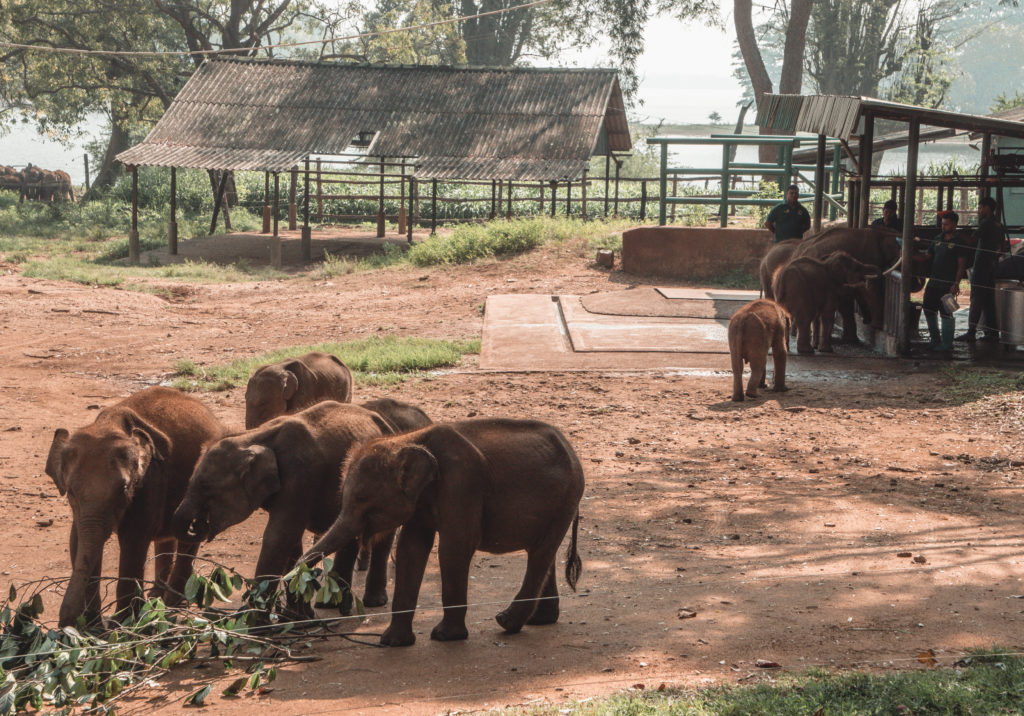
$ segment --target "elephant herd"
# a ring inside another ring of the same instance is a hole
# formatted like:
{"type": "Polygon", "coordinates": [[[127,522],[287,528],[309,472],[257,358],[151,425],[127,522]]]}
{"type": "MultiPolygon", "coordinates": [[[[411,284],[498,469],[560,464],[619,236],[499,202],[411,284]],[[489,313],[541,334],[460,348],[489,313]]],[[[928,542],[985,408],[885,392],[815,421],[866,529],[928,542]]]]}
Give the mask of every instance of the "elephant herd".
{"type": "Polygon", "coordinates": [[[21,201],[27,199],[47,202],[58,201],[75,201],[75,195],[70,175],[62,170],[46,170],[29,164],[24,169],[18,170],[12,167],[0,165],[0,190],[18,191],[21,201]]]}
{"type": "Polygon", "coordinates": [[[756,398],[758,388],[766,386],[766,369],[768,349],[773,353],[775,391],[786,390],[785,371],[789,334],[796,332],[798,353],[832,352],[832,330],[837,310],[842,314],[844,340],[857,341],[854,305],[859,306],[864,321],[880,328],[884,302],[884,287],[880,273],[900,260],[901,247],[895,233],[876,227],[860,228],[834,227],[803,239],[792,239],[775,244],[761,261],[759,272],[763,298],[746,305],[731,318],[728,332],[733,378],[733,401],[743,401],[742,376],[744,362],[751,365],[751,374],[745,395],[756,398]]]}
{"type": "MultiPolygon", "coordinates": [[[[275,581],[299,562],[311,565],[333,553],[335,576],[349,586],[361,548],[370,554],[363,602],[369,607],[387,604],[387,562],[397,532],[392,619],[380,642],[391,647],[415,643],[412,620],[428,557],[437,538],[444,615],[430,635],[435,640],[466,639],[465,621],[470,562],[476,550],[498,553],[526,550],[528,567],[521,587],[510,606],[495,616],[502,629],[515,634],[526,624],[553,624],[560,614],[555,572],[556,551],[571,527],[564,577],[574,590],[581,571],[576,539],[585,477],[578,456],[559,429],[536,420],[480,419],[435,424],[420,408],[389,398],[352,405],[352,372],[335,356],[313,353],[258,368],[246,386],[246,430],[229,431],[200,400],[163,386],[145,389],[101,411],[92,424],[73,432],[56,430],[45,470],[71,505],[73,520],[69,541],[72,573],[59,613],[60,626],[101,622],[100,583],[104,542],[116,533],[120,549],[115,616],[124,616],[137,606],[149,545],[154,544],[155,578],[148,597],[161,597],[169,604],[180,603],[199,546],[263,508],[268,514],[256,564],[255,578],[275,581]],[[303,538],[307,530],[318,537],[313,547],[303,554],[303,538]]],[[[309,614],[310,606],[288,602],[289,614],[309,614]]]]}

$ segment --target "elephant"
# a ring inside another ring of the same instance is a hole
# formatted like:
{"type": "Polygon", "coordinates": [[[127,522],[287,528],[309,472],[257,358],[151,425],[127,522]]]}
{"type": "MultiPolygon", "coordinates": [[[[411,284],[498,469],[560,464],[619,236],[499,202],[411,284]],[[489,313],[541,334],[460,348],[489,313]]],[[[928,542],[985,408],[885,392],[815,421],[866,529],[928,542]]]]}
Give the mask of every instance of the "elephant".
{"type": "Polygon", "coordinates": [[[27,198],[31,200],[45,200],[45,175],[43,170],[38,167],[28,164],[22,171],[22,185],[20,199],[22,202],[27,198]]]}
{"type": "Polygon", "coordinates": [[[777,301],[790,313],[798,331],[798,353],[803,354],[813,354],[811,328],[814,323],[816,337],[814,342],[821,352],[831,352],[831,334],[839,293],[842,288],[855,286],[879,275],[878,267],[862,263],[845,252],[836,251],[823,260],[807,256],[795,258],[777,272],[772,286],[777,301]]]}
{"type": "Polygon", "coordinates": [[[759,267],[759,275],[763,297],[774,300],[774,295],[772,291],[772,281],[777,270],[791,259],[794,252],[803,239],[788,239],[775,244],[768,252],[762,260],[759,267]]]}
{"type": "Polygon", "coordinates": [[[351,370],[337,357],[323,352],[311,352],[296,358],[262,366],[256,370],[248,381],[245,398],[246,404],[245,427],[250,430],[280,415],[292,414],[323,400],[332,400],[345,403],[351,402],[353,380],[351,370]]]}
{"type": "MultiPolygon", "coordinates": [[[[302,541],[305,529],[321,534],[330,527],[341,511],[341,467],[354,444],[394,433],[389,423],[377,414],[358,406],[325,400],[299,413],[278,417],[257,428],[219,440],[205,451],[194,471],[184,497],[173,516],[174,532],[181,539],[206,542],[262,507],[269,514],[256,567],[256,579],[276,579],[286,572],[302,553],[302,541]]],[[[387,561],[394,535],[393,528],[375,540],[363,601],[368,607],[386,604],[387,561]]],[[[350,586],[359,543],[355,537],[338,545],[335,571],[350,586]]]]}
{"type": "Polygon", "coordinates": [[[52,178],[51,197],[58,200],[75,202],[75,197],[73,185],[69,174],[61,170],[56,170],[51,172],[52,178]]]}
{"type": "MultiPolygon", "coordinates": [[[[899,235],[879,227],[852,228],[836,226],[803,240],[793,255],[793,259],[806,256],[824,260],[835,251],[843,251],[862,263],[885,269],[892,266],[902,256],[899,235]]],[[[854,314],[854,299],[858,304],[865,322],[877,328],[882,328],[885,291],[884,282],[880,280],[873,280],[858,287],[854,293],[846,291],[840,293],[838,307],[843,319],[843,341],[857,343],[857,329],[854,314]]]]}
{"type": "Polygon", "coordinates": [[[389,398],[382,398],[376,400],[368,401],[361,404],[365,408],[380,415],[391,424],[396,433],[413,431],[431,424],[431,420],[419,407],[389,398]]]}
{"type": "Polygon", "coordinates": [[[770,299],[758,299],[747,304],[733,315],[728,325],[728,338],[733,376],[733,401],[744,401],[742,379],[744,362],[751,365],[751,374],[745,395],[756,398],[758,387],[766,387],[766,367],[769,347],[773,352],[774,390],[778,392],[786,391],[785,374],[788,349],[788,336],[790,328],[790,316],[782,306],[770,299]]]}
{"type": "Polygon", "coordinates": [[[576,453],[558,428],[535,420],[477,419],[431,426],[411,433],[370,441],[357,447],[346,463],[341,514],[329,530],[301,560],[309,565],[361,535],[368,537],[401,526],[395,557],[396,572],[391,623],[379,640],[384,646],[403,646],[415,643],[412,623],[425,566],[437,534],[444,617],[432,630],[431,639],[442,641],[466,639],[468,635],[465,621],[470,562],[477,549],[492,553],[527,551],[527,567],[522,586],[509,607],[495,615],[500,626],[508,633],[518,633],[524,624],[551,624],[560,616],[555,571],[556,552],[571,524],[572,530],[566,556],[565,578],[574,591],[583,566],[577,551],[579,505],[584,489],[584,474],[576,453]]]}
{"type": "Polygon", "coordinates": [[[101,411],[92,424],[71,434],[63,428],[56,430],[44,470],[53,480],[62,496],[66,494],[74,516],[69,543],[73,572],[59,612],[59,626],[73,625],[83,614],[89,623],[100,620],[100,581],[104,542],[116,531],[120,549],[116,605],[118,617],[134,607],[133,600],[143,578],[147,552],[152,541],[155,553],[155,584],[149,596],[162,596],[171,604],[178,602],[190,573],[199,542],[191,539],[177,540],[171,530],[171,518],[186,489],[186,485],[203,447],[227,432],[205,405],[178,391],[157,386],[139,392],[101,411]]]}
{"type": "Polygon", "coordinates": [[[20,171],[8,166],[0,166],[0,190],[11,190],[20,192],[22,187],[22,175],[20,171]]]}

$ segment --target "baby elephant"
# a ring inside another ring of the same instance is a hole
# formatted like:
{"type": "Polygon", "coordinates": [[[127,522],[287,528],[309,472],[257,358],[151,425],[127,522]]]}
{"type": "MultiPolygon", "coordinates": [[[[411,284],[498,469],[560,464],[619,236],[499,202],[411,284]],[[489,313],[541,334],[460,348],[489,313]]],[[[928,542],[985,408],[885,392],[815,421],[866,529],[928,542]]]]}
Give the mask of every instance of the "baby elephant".
{"type": "Polygon", "coordinates": [[[382,398],[376,400],[368,401],[361,404],[366,409],[375,412],[390,423],[396,433],[413,431],[431,424],[431,420],[424,411],[413,405],[389,398],[382,398]]]}
{"type": "Polygon", "coordinates": [[[248,431],[280,415],[292,414],[324,400],[332,400],[344,403],[351,403],[353,379],[351,371],[341,360],[330,354],[319,352],[311,352],[297,358],[289,359],[260,367],[253,374],[248,382],[245,395],[246,407],[245,425],[248,431]]]}
{"type": "Polygon", "coordinates": [[[565,577],[573,590],[582,568],[577,551],[578,507],[584,488],[583,469],[573,449],[558,429],[538,421],[480,419],[447,424],[439,424],[408,434],[370,441],[356,448],[346,464],[341,516],[303,559],[310,564],[356,538],[402,527],[395,556],[396,572],[392,619],[380,642],[386,646],[413,645],[412,620],[426,563],[437,533],[444,616],[431,632],[432,640],[464,640],[468,634],[465,621],[470,563],[475,550],[497,553],[527,550],[527,568],[522,586],[511,605],[495,616],[506,632],[517,633],[524,624],[549,624],[557,621],[559,610],[555,572],[556,552],[571,524],[565,577]]]}
{"type": "Polygon", "coordinates": [[[56,430],[45,467],[62,496],[66,494],[74,516],[69,540],[73,571],[59,611],[59,626],[74,625],[81,614],[89,621],[99,620],[101,605],[100,582],[105,541],[116,531],[120,552],[116,593],[118,615],[127,612],[142,581],[149,544],[155,544],[155,585],[149,596],[162,596],[170,605],[179,600],[191,570],[199,541],[186,537],[176,541],[171,528],[171,517],[182,496],[203,446],[225,434],[222,426],[202,403],[176,390],[156,386],[137,393],[101,411],[92,424],[70,434],[64,428],[56,430]]]}
{"type": "MultiPolygon", "coordinates": [[[[277,418],[256,429],[222,439],[207,450],[196,467],[184,497],[173,518],[176,535],[194,542],[209,540],[232,525],[240,523],[262,506],[269,514],[255,573],[257,578],[279,578],[301,555],[304,530],[321,533],[330,527],[341,511],[341,467],[351,447],[360,441],[392,434],[392,428],[379,415],[355,405],[324,401],[294,415],[277,418]]],[[[363,601],[368,607],[386,604],[386,568],[394,530],[375,543],[363,601]]],[[[336,572],[351,585],[353,564],[358,550],[356,537],[336,543],[336,572]]]]}
{"type": "Polygon", "coordinates": [[[733,315],[728,325],[728,338],[733,375],[733,401],[744,401],[742,378],[744,363],[750,363],[751,373],[746,393],[750,397],[756,397],[758,388],[766,386],[766,370],[768,351],[772,349],[774,372],[774,391],[779,392],[786,391],[785,376],[790,318],[787,312],[772,299],[760,299],[748,303],[733,315]]]}

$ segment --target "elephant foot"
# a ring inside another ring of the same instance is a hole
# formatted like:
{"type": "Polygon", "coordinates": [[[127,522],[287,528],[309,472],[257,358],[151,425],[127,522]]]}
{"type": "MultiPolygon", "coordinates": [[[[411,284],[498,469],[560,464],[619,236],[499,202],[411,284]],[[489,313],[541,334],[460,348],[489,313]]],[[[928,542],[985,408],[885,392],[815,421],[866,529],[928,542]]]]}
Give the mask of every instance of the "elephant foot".
{"type": "Polygon", "coordinates": [[[511,609],[505,609],[497,614],[495,618],[498,623],[506,633],[514,634],[520,632],[523,625],[524,620],[516,615],[511,609]]]}
{"type": "Polygon", "coordinates": [[[750,398],[757,398],[759,394],[755,391],[749,391],[745,394],[750,398]]]}
{"type": "Polygon", "coordinates": [[[532,625],[546,625],[556,623],[559,617],[559,606],[557,601],[552,599],[540,603],[532,616],[527,620],[527,624],[532,625]]]}
{"type": "Polygon", "coordinates": [[[380,639],[381,646],[410,646],[414,644],[416,640],[415,634],[408,628],[404,629],[400,629],[390,626],[384,631],[380,639]]]}
{"type": "Polygon", "coordinates": [[[777,385],[773,388],[774,392],[787,392],[790,390],[789,387],[783,384],[784,385],[777,385]]]}
{"type": "Polygon", "coordinates": [[[734,393],[732,396],[732,401],[740,402],[744,401],[744,395],[741,393],[734,393]]]}
{"type": "Polygon", "coordinates": [[[366,591],[362,599],[363,603],[366,607],[377,607],[386,605],[388,601],[388,597],[385,590],[379,591],[366,591]]]}
{"type": "Polygon", "coordinates": [[[431,632],[431,639],[437,641],[453,641],[464,640],[468,638],[468,631],[464,624],[457,624],[447,623],[443,620],[435,626],[431,632]]]}

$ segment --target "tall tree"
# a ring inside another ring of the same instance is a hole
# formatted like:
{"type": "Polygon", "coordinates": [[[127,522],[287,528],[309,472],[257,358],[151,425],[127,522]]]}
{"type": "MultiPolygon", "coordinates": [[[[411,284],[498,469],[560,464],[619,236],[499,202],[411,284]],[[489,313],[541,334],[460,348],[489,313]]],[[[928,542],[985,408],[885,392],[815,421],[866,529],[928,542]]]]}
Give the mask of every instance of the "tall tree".
{"type": "Polygon", "coordinates": [[[824,94],[849,94],[865,96],[877,96],[880,83],[900,69],[900,48],[904,25],[902,21],[902,0],[817,0],[812,11],[812,20],[808,38],[806,69],[816,92],[824,94]]]}

